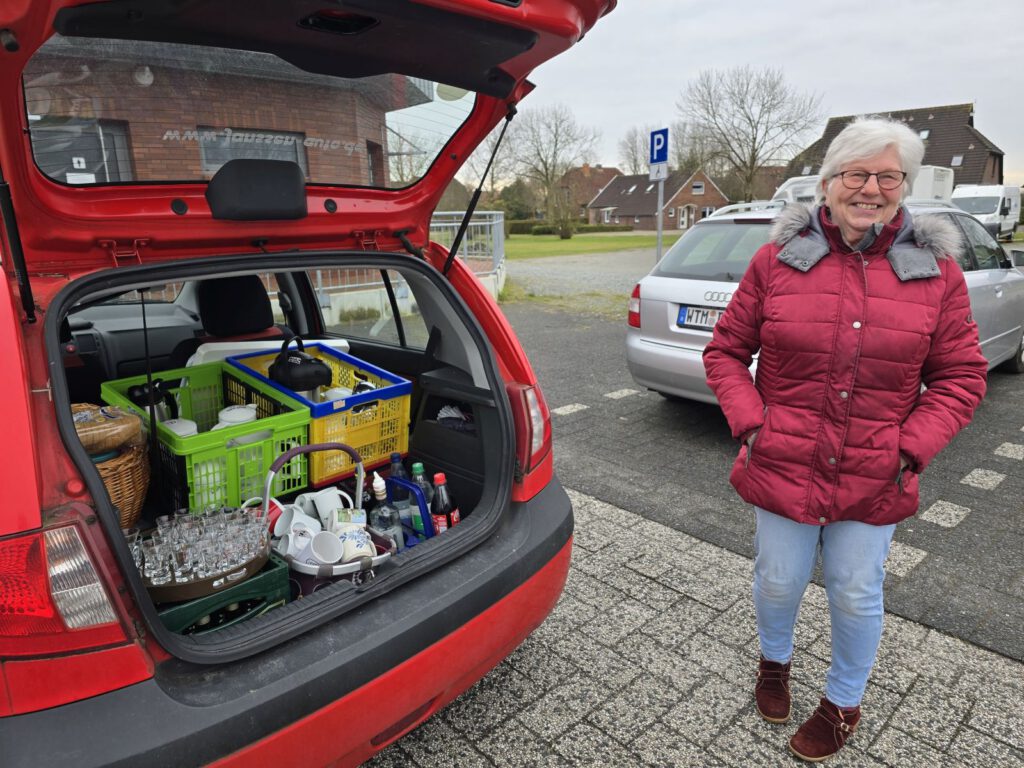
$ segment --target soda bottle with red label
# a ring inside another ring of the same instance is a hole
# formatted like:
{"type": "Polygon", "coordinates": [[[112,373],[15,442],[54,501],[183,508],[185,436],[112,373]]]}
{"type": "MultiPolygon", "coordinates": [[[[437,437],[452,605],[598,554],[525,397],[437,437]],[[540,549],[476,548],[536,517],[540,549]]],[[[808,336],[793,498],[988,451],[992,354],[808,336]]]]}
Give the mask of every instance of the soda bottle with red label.
{"type": "Polygon", "coordinates": [[[435,473],[434,478],[434,496],[431,506],[431,515],[436,532],[440,532],[448,529],[459,523],[461,519],[458,508],[453,499],[447,485],[445,473],[435,473]]]}

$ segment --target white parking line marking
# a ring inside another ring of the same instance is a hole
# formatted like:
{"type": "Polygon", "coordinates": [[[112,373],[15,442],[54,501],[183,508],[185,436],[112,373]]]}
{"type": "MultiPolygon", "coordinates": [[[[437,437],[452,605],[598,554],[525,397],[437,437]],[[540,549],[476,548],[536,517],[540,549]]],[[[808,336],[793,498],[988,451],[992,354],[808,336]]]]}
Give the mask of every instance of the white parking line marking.
{"type": "Polygon", "coordinates": [[[917,565],[922,561],[927,554],[925,551],[903,544],[897,541],[892,541],[885,565],[886,572],[896,576],[905,576],[917,565]]]}
{"type": "Polygon", "coordinates": [[[624,398],[632,395],[639,394],[639,391],[634,389],[626,388],[627,389],[622,389],[612,392],[604,394],[604,397],[615,400],[624,398]]]}
{"type": "Polygon", "coordinates": [[[995,454],[1009,458],[1019,460],[1024,460],[1024,445],[1011,443],[1004,443],[994,451],[995,454]]]}
{"type": "Polygon", "coordinates": [[[960,483],[985,490],[994,490],[1006,477],[1006,475],[989,470],[979,469],[974,469],[968,475],[961,479],[960,483]]]}
{"type": "Polygon", "coordinates": [[[971,510],[969,508],[954,504],[950,502],[939,500],[932,504],[921,516],[923,520],[934,523],[943,527],[950,528],[954,527],[960,523],[971,510]]]}
{"type": "Polygon", "coordinates": [[[587,405],[576,403],[564,406],[552,410],[551,413],[558,415],[566,415],[588,409],[587,405]]]}

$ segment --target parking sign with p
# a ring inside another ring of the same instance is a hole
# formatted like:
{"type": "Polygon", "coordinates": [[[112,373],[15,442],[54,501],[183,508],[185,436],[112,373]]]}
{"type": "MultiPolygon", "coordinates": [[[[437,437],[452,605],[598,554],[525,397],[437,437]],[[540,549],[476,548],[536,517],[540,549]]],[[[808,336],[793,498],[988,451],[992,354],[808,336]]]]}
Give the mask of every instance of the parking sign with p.
{"type": "Polygon", "coordinates": [[[650,133],[650,164],[654,165],[668,162],[668,127],[654,131],[650,133]]]}

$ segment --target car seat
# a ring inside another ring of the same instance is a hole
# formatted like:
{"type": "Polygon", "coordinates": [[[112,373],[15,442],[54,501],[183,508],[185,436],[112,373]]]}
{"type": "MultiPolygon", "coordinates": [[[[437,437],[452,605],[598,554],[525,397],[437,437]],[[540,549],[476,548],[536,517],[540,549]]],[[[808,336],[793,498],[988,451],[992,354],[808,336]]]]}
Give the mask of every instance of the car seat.
{"type": "Polygon", "coordinates": [[[204,280],[197,285],[197,302],[204,333],[181,341],[172,350],[169,360],[169,368],[183,367],[201,344],[209,342],[235,340],[282,339],[293,335],[287,325],[275,324],[270,298],[260,277],[256,275],[243,275],[204,280]]]}

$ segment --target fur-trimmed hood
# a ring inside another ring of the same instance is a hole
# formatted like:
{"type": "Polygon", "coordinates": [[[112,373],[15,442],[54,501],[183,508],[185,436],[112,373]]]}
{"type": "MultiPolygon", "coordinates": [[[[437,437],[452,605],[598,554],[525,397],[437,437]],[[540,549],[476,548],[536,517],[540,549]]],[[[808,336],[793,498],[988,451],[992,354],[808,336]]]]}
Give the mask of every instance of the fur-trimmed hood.
{"type": "MultiPolygon", "coordinates": [[[[929,214],[914,216],[904,207],[903,220],[887,255],[892,267],[901,280],[938,276],[940,271],[936,262],[956,252],[961,246],[961,238],[955,226],[941,217],[929,214]]],[[[807,271],[831,250],[819,220],[820,206],[811,207],[803,204],[791,204],[784,207],[775,220],[770,231],[770,240],[783,248],[778,255],[779,260],[801,271],[807,271]]]]}

